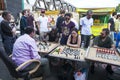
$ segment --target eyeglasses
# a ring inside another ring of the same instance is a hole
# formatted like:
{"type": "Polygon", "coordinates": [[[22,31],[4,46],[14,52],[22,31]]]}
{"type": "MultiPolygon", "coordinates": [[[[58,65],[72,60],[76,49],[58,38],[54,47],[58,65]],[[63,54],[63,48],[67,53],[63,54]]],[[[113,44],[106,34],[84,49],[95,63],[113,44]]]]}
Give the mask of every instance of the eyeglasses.
{"type": "Polygon", "coordinates": [[[70,18],[65,18],[66,20],[70,20],[70,18]]]}
{"type": "Polygon", "coordinates": [[[105,35],[105,34],[101,32],[101,35],[105,35]]]}
{"type": "Polygon", "coordinates": [[[77,34],[75,33],[70,33],[73,34],[77,34]]]}

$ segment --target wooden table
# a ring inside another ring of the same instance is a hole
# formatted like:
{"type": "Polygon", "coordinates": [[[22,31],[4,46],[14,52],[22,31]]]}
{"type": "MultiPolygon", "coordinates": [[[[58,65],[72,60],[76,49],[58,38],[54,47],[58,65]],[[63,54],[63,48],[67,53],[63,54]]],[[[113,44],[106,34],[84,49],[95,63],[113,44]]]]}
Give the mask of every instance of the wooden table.
{"type": "MultiPolygon", "coordinates": [[[[74,63],[74,66],[78,64],[78,63],[82,65],[81,67],[86,69],[86,80],[88,80],[89,64],[89,63],[85,61],[86,51],[85,49],[78,48],[74,48],[66,46],[63,46],[61,45],[59,46],[50,53],[49,56],[52,57],[63,59],[74,61],[73,65],[74,63]],[[67,50],[65,54],[65,51],[64,53],[65,49],[69,49],[70,51],[71,52],[68,51],[67,53],[67,50]],[[74,53],[76,51],[77,51],[76,53],[78,53],[76,57],[74,53]],[[77,62],[77,63],[76,64],[76,62],[77,62]],[[84,65],[83,66],[83,64],[84,64],[84,65]]],[[[78,66],[77,65],[77,67],[78,67],[78,66]]],[[[79,66],[79,68],[80,68],[80,67],[79,66]]]]}
{"type": "Polygon", "coordinates": [[[67,46],[61,46],[61,45],[56,48],[55,50],[52,51],[52,52],[48,55],[53,57],[64,58],[64,59],[69,59],[69,60],[76,60],[76,61],[85,61],[85,54],[86,54],[86,51],[84,49],[80,49],[80,48],[71,48],[71,47],[67,47],[67,46]],[[66,49],[69,48],[71,51],[69,52],[69,49],[68,52],[67,52],[66,53],[64,52],[65,51],[65,47],[66,49]],[[76,51],[76,53],[78,53],[78,55],[74,55],[74,53],[76,51]],[[79,52],[79,53],[78,52],[79,52]]]}
{"type": "Polygon", "coordinates": [[[42,53],[48,54],[58,46],[60,45],[58,43],[48,42],[47,43],[47,44],[43,42],[37,42],[38,50],[41,54],[42,53]]]}
{"type": "Polygon", "coordinates": [[[101,62],[101,63],[107,63],[107,64],[111,64],[116,66],[120,66],[120,57],[119,54],[116,51],[113,52],[116,54],[113,56],[112,52],[113,50],[108,51],[109,49],[105,49],[104,47],[100,52],[98,50],[97,48],[94,48],[92,47],[92,48],[88,48],[87,52],[86,52],[87,53],[85,59],[90,60],[90,61],[101,62]],[[98,55],[98,53],[102,54],[102,55],[98,55]],[[110,54],[106,56],[106,54],[110,54]],[[101,51],[102,51],[102,52],[101,51]],[[100,52],[101,52],[101,53],[100,52]]]}

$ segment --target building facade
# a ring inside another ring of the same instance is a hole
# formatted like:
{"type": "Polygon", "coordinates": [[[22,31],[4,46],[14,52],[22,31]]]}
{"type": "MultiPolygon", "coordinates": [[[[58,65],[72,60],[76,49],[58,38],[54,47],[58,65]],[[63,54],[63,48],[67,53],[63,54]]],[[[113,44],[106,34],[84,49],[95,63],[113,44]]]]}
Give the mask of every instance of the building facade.
{"type": "Polygon", "coordinates": [[[5,10],[10,11],[15,18],[15,20],[18,16],[18,15],[22,9],[22,0],[0,0],[0,10],[4,11],[5,10]]]}

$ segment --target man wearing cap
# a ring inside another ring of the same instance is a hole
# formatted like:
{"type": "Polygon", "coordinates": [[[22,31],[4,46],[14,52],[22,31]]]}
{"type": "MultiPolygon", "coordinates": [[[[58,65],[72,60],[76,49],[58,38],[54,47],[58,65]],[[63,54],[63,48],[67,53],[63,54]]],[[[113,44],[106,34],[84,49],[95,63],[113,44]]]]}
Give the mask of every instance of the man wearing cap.
{"type": "Polygon", "coordinates": [[[46,40],[47,38],[46,37],[47,33],[49,30],[48,23],[48,19],[45,15],[45,10],[41,10],[41,15],[38,19],[38,27],[40,32],[40,36],[42,40],[46,40]]]}
{"type": "Polygon", "coordinates": [[[81,42],[85,44],[81,46],[85,47],[83,48],[88,48],[88,47],[90,43],[90,38],[92,33],[91,30],[91,26],[93,25],[93,21],[92,14],[93,14],[92,10],[88,10],[85,17],[81,18],[80,21],[81,35],[81,42]]]}

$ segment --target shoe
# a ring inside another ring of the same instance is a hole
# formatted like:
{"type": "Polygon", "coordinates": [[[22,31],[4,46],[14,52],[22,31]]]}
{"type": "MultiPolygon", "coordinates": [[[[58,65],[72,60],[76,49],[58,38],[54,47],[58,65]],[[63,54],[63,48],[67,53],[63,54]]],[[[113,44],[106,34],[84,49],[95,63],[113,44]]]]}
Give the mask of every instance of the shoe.
{"type": "Polygon", "coordinates": [[[114,72],[113,70],[107,70],[108,73],[112,75],[114,72]]]}
{"type": "Polygon", "coordinates": [[[95,73],[94,66],[95,65],[91,65],[90,71],[92,75],[93,74],[95,73]]]}
{"type": "Polygon", "coordinates": [[[106,71],[110,74],[112,75],[114,72],[109,64],[106,68],[106,71]]]}
{"type": "Polygon", "coordinates": [[[92,70],[93,69],[90,70],[91,74],[94,74],[95,73],[94,69],[92,70]]]}

